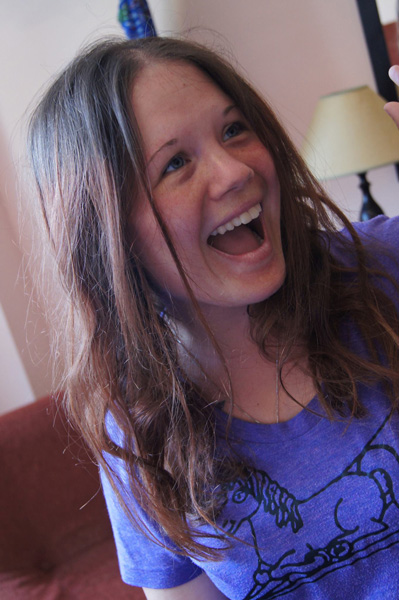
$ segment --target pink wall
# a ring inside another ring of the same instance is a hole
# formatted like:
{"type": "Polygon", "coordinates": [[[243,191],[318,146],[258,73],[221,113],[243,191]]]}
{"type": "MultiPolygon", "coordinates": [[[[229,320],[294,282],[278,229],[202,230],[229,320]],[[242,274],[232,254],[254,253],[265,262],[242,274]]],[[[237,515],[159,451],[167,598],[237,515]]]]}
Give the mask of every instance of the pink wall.
{"type": "MultiPolygon", "coordinates": [[[[251,0],[245,3],[241,0],[149,0],[158,30],[165,32],[187,31],[198,40],[204,40],[234,56],[238,64],[272,104],[299,147],[318,97],[333,91],[365,84],[375,87],[355,0],[251,0]]],[[[16,405],[29,401],[29,385],[36,396],[48,393],[50,386],[45,322],[39,314],[31,318],[34,333],[27,344],[24,328],[22,324],[28,302],[21,285],[17,285],[10,296],[10,285],[18,278],[23,254],[29,247],[29,217],[22,247],[17,229],[18,211],[14,171],[6,165],[14,161],[19,174],[24,172],[23,143],[25,132],[25,114],[45,83],[88,41],[106,34],[123,34],[116,19],[118,0],[70,0],[66,2],[14,0],[8,3],[0,3],[0,46],[2,58],[0,62],[0,121],[5,142],[0,163],[0,216],[2,227],[0,266],[3,278],[0,300],[9,330],[6,335],[0,335],[0,354],[11,353],[10,339],[17,350],[17,358],[13,363],[14,387],[12,402],[16,405]],[[31,339],[38,336],[38,351],[33,362],[30,356],[31,339]],[[28,386],[16,384],[26,377],[28,386]]],[[[393,166],[371,172],[369,177],[375,197],[389,215],[399,214],[399,188],[393,166]]],[[[357,180],[355,176],[328,183],[328,189],[333,198],[355,219],[360,206],[360,193],[357,187],[357,180]]],[[[31,209],[29,190],[22,192],[22,212],[28,216],[31,209]]],[[[3,406],[0,391],[0,412],[3,406]]]]}
{"type": "MultiPolygon", "coordinates": [[[[336,91],[366,84],[375,89],[374,80],[355,0],[301,0],[297,2],[290,0],[253,0],[245,4],[240,0],[202,0],[198,2],[189,0],[181,5],[180,16],[182,27],[200,27],[192,34],[196,39],[209,41],[218,47],[223,44],[234,55],[244,71],[273,106],[299,148],[319,96],[336,91]],[[207,28],[211,31],[200,31],[207,28]]],[[[399,213],[399,186],[394,168],[387,167],[370,172],[369,177],[372,187],[372,192],[387,214],[391,216],[399,213]]],[[[356,175],[327,183],[328,192],[353,220],[357,219],[361,198],[356,175]]]]}

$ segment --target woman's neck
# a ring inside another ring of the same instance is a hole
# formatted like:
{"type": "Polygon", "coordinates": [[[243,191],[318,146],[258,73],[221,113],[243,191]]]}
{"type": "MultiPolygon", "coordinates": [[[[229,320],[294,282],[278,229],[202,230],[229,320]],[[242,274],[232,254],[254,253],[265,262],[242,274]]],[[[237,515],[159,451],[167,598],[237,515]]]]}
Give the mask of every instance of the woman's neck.
{"type": "Polygon", "coordinates": [[[240,308],[221,309],[207,306],[203,311],[204,324],[197,315],[188,317],[186,314],[184,319],[171,317],[182,352],[182,359],[186,353],[186,367],[192,359],[195,363],[190,367],[195,369],[197,363],[201,365],[204,371],[214,376],[226,369],[223,364],[232,365],[241,361],[243,356],[251,355],[259,351],[250,336],[250,327],[249,318],[246,307],[240,308]]]}
{"type": "Polygon", "coordinates": [[[246,308],[223,310],[206,310],[204,316],[216,343],[214,344],[209,333],[198,318],[184,321],[175,320],[174,323],[180,344],[180,361],[183,370],[211,401],[224,401],[224,411],[229,412],[233,395],[233,416],[244,420],[265,423],[288,420],[294,416],[309,402],[316,392],[312,378],[307,367],[307,358],[302,349],[297,349],[297,356],[288,361],[284,366],[282,374],[284,386],[279,385],[278,374],[281,349],[275,341],[270,344],[270,360],[266,359],[250,335],[250,323],[246,308]],[[290,397],[291,393],[300,404],[295,403],[290,397]]]}

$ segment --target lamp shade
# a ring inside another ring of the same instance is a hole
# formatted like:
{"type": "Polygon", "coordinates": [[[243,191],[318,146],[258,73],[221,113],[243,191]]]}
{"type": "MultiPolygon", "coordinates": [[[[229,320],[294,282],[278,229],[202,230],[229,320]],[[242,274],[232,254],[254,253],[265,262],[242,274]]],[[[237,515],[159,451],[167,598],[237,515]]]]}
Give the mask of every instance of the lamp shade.
{"type": "Polygon", "coordinates": [[[392,120],[383,109],[385,100],[366,85],[321,97],[317,104],[301,153],[313,174],[319,179],[327,179],[352,174],[364,173],[371,169],[393,163],[399,162],[399,132],[392,120]]]}

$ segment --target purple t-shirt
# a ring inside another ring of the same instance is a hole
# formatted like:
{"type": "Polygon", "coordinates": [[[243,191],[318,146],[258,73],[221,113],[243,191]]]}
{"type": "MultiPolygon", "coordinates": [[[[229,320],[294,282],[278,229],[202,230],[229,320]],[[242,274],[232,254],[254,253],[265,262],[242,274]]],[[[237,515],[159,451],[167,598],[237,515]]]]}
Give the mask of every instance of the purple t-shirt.
{"type": "MultiPolygon", "coordinates": [[[[105,476],[101,472],[104,492],[114,533],[122,577],[127,584],[152,588],[168,588],[184,584],[204,572],[230,600],[255,600],[287,597],[292,600],[321,599],[397,599],[399,595],[399,417],[393,416],[389,421],[390,406],[381,389],[360,386],[361,399],[368,410],[368,417],[350,422],[338,417],[332,422],[322,416],[323,410],[315,397],[307,407],[319,414],[304,410],[288,422],[266,425],[233,419],[230,437],[232,444],[244,460],[255,467],[246,477],[231,483],[226,490],[226,501],[217,524],[246,543],[235,541],[218,562],[185,558],[156,544],[132,526],[118,502],[105,476]]],[[[399,218],[389,219],[379,217],[369,222],[355,225],[367,244],[374,244],[373,237],[379,240],[375,247],[381,261],[395,278],[399,279],[399,268],[395,263],[395,250],[399,244],[399,218]],[[381,244],[391,252],[392,259],[387,255],[381,256],[381,244]]],[[[156,524],[144,516],[148,528],[158,540],[165,540],[156,524]]],[[[224,429],[228,417],[221,412],[217,414],[219,430],[224,429]]],[[[109,459],[125,480],[123,465],[116,459],[109,459]]],[[[215,540],[209,539],[209,546],[220,546],[215,540]]],[[[202,531],[213,533],[212,528],[203,526],[202,531]]],[[[166,539],[167,547],[174,546],[166,539]]]]}

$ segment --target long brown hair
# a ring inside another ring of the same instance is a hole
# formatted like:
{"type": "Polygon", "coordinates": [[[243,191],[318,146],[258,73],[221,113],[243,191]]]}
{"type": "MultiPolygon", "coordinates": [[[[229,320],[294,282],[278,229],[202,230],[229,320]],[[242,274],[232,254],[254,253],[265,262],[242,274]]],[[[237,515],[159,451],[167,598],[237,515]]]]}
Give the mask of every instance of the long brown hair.
{"type": "Polygon", "coordinates": [[[281,186],[281,226],[287,273],[284,285],[272,298],[249,308],[253,337],[267,356],[267,339],[271,332],[284,342],[287,356],[296,343],[304,344],[320,399],[332,417],[335,411],[362,415],[357,389],[357,382],[384,380],[394,401],[398,393],[398,315],[386,296],[370,278],[379,276],[354,229],[311,175],[268,105],[227,62],[202,46],[187,41],[164,38],[149,38],[136,41],[106,40],[89,47],[56,79],[32,116],[29,139],[30,153],[46,229],[64,292],[58,323],[58,342],[66,346],[65,388],[70,415],[107,473],[106,452],[124,459],[131,491],[184,554],[213,558],[218,555],[198,538],[192,539],[192,516],[213,524],[220,500],[213,490],[240,470],[232,458],[217,455],[214,408],[184,376],[179,368],[175,336],[160,314],[160,306],[139,259],[129,241],[127,229],[128,216],[134,215],[135,198],[140,190],[145,190],[199,318],[203,319],[167,230],[153,202],[147,184],[141,139],[129,98],[135,78],[145,65],[154,61],[185,61],[200,68],[235,102],[272,156],[281,186]],[[352,268],[344,267],[330,254],[328,240],[338,225],[348,227],[351,238],[341,238],[342,249],[353,256],[352,268]],[[367,356],[359,357],[340,337],[342,326],[347,319],[355,323],[367,346],[367,356]],[[110,439],[105,422],[110,413],[123,437],[123,444],[110,439]],[[381,352],[388,360],[381,366],[381,352]]]}

